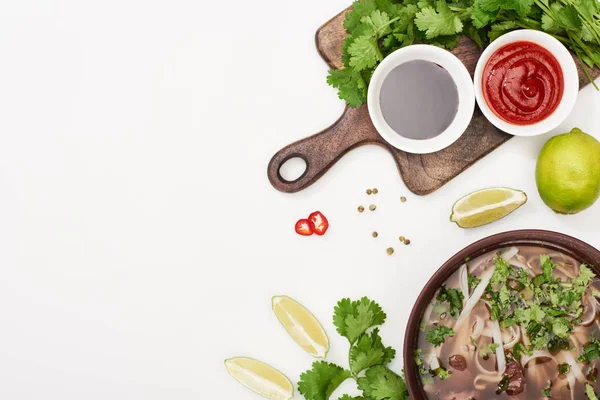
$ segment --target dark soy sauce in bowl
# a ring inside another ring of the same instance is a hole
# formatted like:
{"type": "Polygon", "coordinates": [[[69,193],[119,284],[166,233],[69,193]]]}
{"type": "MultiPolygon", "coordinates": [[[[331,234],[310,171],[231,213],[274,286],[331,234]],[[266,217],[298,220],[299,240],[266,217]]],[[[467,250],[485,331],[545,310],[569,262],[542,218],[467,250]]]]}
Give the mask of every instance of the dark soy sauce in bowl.
{"type": "Polygon", "coordinates": [[[458,111],[459,101],[458,90],[455,82],[451,75],[443,68],[432,62],[421,60],[412,60],[399,65],[386,76],[380,90],[380,106],[383,117],[387,123],[396,133],[406,138],[418,140],[430,139],[436,137],[446,130],[452,123],[458,111]]]}

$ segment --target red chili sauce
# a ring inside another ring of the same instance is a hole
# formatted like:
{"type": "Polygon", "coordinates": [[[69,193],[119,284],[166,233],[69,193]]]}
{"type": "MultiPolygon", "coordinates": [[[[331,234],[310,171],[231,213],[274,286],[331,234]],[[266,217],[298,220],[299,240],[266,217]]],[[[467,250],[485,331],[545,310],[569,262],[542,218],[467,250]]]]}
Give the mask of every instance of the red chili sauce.
{"type": "Polygon", "coordinates": [[[520,41],[503,46],[494,52],[484,68],[482,81],[483,95],[488,106],[499,118],[509,123],[517,125],[529,125],[542,121],[553,113],[562,99],[564,88],[563,72],[559,63],[553,54],[541,46],[531,42],[520,41]]]}

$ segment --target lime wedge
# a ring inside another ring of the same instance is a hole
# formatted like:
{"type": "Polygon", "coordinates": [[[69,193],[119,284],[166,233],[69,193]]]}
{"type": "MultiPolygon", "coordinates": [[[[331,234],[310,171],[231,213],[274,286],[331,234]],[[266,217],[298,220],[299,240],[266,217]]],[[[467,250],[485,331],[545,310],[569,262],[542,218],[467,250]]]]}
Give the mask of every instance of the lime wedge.
{"type": "Polygon", "coordinates": [[[318,358],[325,358],[329,349],[329,340],[324,330],[318,320],[306,308],[296,301],[287,296],[275,296],[272,300],[273,311],[280,322],[294,340],[306,351],[311,355],[318,358]]]}
{"type": "Polygon", "coordinates": [[[450,220],[463,228],[470,228],[488,224],[504,217],[523,205],[527,200],[527,195],[521,191],[508,188],[488,188],[471,193],[463,197],[454,204],[450,220]]]}
{"type": "Polygon", "coordinates": [[[281,372],[266,364],[250,358],[240,357],[225,360],[225,365],[231,376],[248,388],[260,395],[268,399],[275,400],[288,400],[292,398],[294,394],[293,386],[290,380],[281,372]]]}

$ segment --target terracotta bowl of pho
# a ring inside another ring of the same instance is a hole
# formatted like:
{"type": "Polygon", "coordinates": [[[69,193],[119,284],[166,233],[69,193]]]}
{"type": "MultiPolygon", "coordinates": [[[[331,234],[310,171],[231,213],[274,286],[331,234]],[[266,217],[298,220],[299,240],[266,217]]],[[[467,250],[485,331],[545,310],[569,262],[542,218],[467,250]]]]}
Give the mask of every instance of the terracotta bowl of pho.
{"type": "Polygon", "coordinates": [[[586,399],[593,394],[600,395],[600,278],[600,251],[578,239],[555,232],[536,230],[522,230],[502,233],[481,240],[465,248],[452,257],[433,275],[420,294],[410,316],[405,336],[404,355],[406,380],[411,399],[444,400],[523,399],[586,399]]]}

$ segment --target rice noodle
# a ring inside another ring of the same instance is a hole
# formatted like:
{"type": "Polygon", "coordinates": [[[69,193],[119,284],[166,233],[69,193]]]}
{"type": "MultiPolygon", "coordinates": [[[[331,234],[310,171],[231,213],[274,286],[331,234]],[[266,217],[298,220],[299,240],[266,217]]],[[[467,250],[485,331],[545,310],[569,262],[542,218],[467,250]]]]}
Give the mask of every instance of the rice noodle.
{"type": "Polygon", "coordinates": [[[589,290],[585,295],[583,300],[584,308],[584,312],[581,318],[582,320],[580,325],[587,326],[591,325],[594,321],[597,314],[597,307],[598,303],[596,299],[592,296],[589,290]]]}
{"type": "Polygon", "coordinates": [[[474,382],[474,387],[478,390],[485,390],[489,383],[498,383],[502,377],[498,374],[494,375],[484,374],[480,374],[475,377],[473,384],[474,382]]]}
{"type": "Polygon", "coordinates": [[[559,271],[569,279],[574,279],[575,277],[569,270],[562,265],[557,265],[555,269],[555,270],[559,271]]]}
{"type": "Polygon", "coordinates": [[[487,324],[483,325],[485,326],[481,334],[481,336],[487,337],[491,338],[492,336],[492,332],[493,328],[487,324]]]}
{"type": "Polygon", "coordinates": [[[467,318],[480,299],[488,285],[495,270],[495,266],[493,263],[480,277],[481,281],[478,285],[474,290],[472,295],[470,296],[463,309],[457,321],[455,326],[455,330],[459,330],[458,329],[463,321],[464,322],[467,318]]]}
{"type": "Polygon", "coordinates": [[[504,344],[504,349],[511,349],[520,341],[521,337],[521,331],[520,327],[514,325],[510,327],[509,326],[510,336],[510,340],[506,341],[503,338],[504,344]]]}
{"type": "Polygon", "coordinates": [[[431,358],[429,363],[430,365],[430,369],[435,370],[439,368],[440,367],[439,360],[436,354],[434,354],[431,358]]]}
{"type": "Polygon", "coordinates": [[[562,351],[561,354],[562,354],[564,358],[566,363],[570,365],[570,368],[574,375],[577,380],[582,384],[586,382],[586,379],[581,370],[578,364],[574,358],[570,351],[562,351]]]}
{"type": "Polygon", "coordinates": [[[567,379],[569,383],[569,389],[571,396],[571,400],[575,400],[575,385],[576,381],[574,376],[572,372],[569,372],[568,376],[567,374],[567,379]]]}
{"type": "MultiPolygon", "coordinates": [[[[579,331],[577,329],[581,327],[576,327],[573,331],[573,333],[570,338],[576,348],[577,354],[581,354],[583,350],[582,343],[579,339],[578,336],[579,331]]],[[[584,332],[580,332],[584,335],[585,335],[585,330],[584,332]]]]}
{"type": "Polygon", "coordinates": [[[522,254],[517,254],[511,261],[512,265],[525,270],[530,274],[528,275],[532,276],[532,277],[536,275],[532,267],[527,261],[524,256],[520,255],[522,254]]]}
{"type": "Polygon", "coordinates": [[[498,371],[501,375],[504,373],[506,366],[506,359],[503,346],[500,328],[499,324],[497,320],[492,322],[493,330],[493,339],[494,343],[498,344],[498,347],[496,348],[496,352],[498,371]]]}
{"type": "Polygon", "coordinates": [[[533,360],[546,358],[550,359],[554,361],[558,364],[557,358],[553,356],[550,352],[543,350],[534,350],[530,356],[526,356],[522,357],[521,362],[522,366],[525,367],[529,362],[533,360]]]}
{"type": "Polygon", "coordinates": [[[474,357],[474,362],[476,367],[479,372],[479,374],[488,375],[498,376],[499,375],[497,371],[493,370],[489,370],[487,369],[481,364],[480,357],[476,351],[474,357]]]}
{"type": "Polygon", "coordinates": [[[513,246],[513,247],[510,248],[501,253],[500,256],[501,257],[507,262],[508,262],[515,256],[519,253],[519,249],[518,248],[513,246]]]}
{"type": "Polygon", "coordinates": [[[424,313],[423,318],[422,316],[422,321],[430,321],[431,319],[431,315],[433,311],[433,304],[430,302],[424,313]]]}
{"type": "Polygon", "coordinates": [[[485,324],[483,318],[477,315],[476,314],[476,319],[472,327],[472,331],[470,336],[472,340],[477,340],[481,335],[483,331],[485,324]]]}
{"type": "Polygon", "coordinates": [[[526,329],[522,326],[520,326],[521,334],[522,339],[523,337],[523,344],[527,347],[529,348],[530,344],[530,340],[527,334],[526,333],[526,329]]]}
{"type": "Polygon", "coordinates": [[[459,272],[459,280],[461,289],[464,297],[463,300],[463,307],[466,300],[469,296],[468,276],[467,265],[465,264],[460,267],[459,272]]]}

